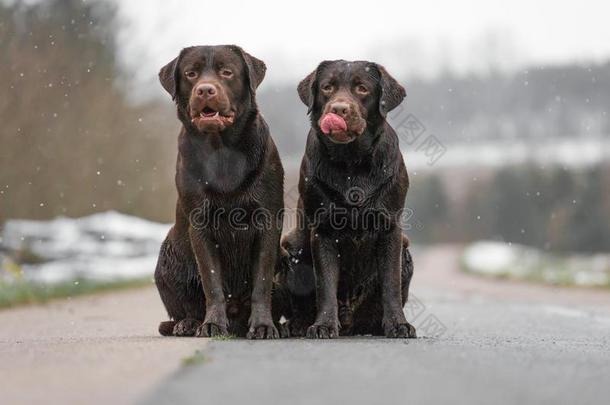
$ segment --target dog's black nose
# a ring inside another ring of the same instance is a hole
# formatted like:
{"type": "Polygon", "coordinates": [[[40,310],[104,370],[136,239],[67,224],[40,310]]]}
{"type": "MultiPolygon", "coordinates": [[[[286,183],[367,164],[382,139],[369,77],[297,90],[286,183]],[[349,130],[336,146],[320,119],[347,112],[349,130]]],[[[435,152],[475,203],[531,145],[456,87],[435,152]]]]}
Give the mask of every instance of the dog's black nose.
{"type": "Polygon", "coordinates": [[[331,112],[340,116],[344,118],[348,115],[349,111],[349,104],[348,104],[344,102],[335,102],[331,104],[330,109],[331,112]]]}
{"type": "Polygon", "coordinates": [[[216,87],[212,84],[208,83],[201,83],[203,84],[199,84],[196,88],[196,95],[199,97],[206,98],[210,98],[216,95],[217,93],[216,87]]]}

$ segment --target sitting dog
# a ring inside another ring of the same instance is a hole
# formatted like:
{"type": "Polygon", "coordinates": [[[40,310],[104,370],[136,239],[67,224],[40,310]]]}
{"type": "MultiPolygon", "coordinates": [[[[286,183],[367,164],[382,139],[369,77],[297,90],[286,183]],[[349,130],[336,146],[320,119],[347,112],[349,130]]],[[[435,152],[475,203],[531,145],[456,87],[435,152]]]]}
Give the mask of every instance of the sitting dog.
{"type": "Polygon", "coordinates": [[[278,153],[266,123],[257,109],[255,90],[264,78],[266,65],[237,46],[198,46],[183,49],[178,56],[161,69],[159,76],[162,86],[175,100],[178,117],[182,124],[178,140],[178,154],[175,179],[178,193],[175,223],[162,245],[155,273],[156,285],[171,320],[160,323],[159,330],[162,335],[210,337],[231,334],[259,339],[280,337],[272,318],[272,283],[279,255],[283,208],[283,170],[278,153]]]}
{"type": "Polygon", "coordinates": [[[403,312],[413,271],[413,262],[408,249],[408,242],[399,225],[409,182],[396,134],[386,121],[386,114],[399,105],[406,95],[403,87],[380,65],[364,61],[351,62],[338,60],[323,62],[298,85],[298,94],[309,109],[311,126],[300,170],[299,193],[297,227],[284,237],[281,244],[291,256],[291,269],[278,276],[283,286],[291,293],[291,311],[288,315],[291,335],[312,338],[334,338],[340,335],[368,334],[399,338],[412,338],[416,336],[415,328],[408,323],[403,312]]]}

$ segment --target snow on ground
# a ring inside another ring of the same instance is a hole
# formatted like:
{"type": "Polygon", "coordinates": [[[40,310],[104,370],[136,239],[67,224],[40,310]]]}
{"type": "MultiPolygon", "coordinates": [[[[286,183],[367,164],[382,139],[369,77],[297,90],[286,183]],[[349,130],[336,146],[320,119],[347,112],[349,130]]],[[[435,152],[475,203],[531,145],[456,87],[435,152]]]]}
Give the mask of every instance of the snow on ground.
{"type": "MultiPolygon", "coordinates": [[[[399,127],[394,126],[397,131],[404,159],[409,170],[433,169],[444,169],[458,167],[484,167],[497,168],[527,164],[534,164],[542,167],[549,166],[558,166],[578,169],[594,166],[610,160],[610,135],[602,135],[594,137],[575,136],[571,138],[545,138],[534,140],[513,139],[497,140],[479,140],[445,143],[441,142],[435,138],[428,138],[425,134],[416,142],[409,142],[402,133],[399,127]]],[[[297,154],[283,157],[282,162],[287,172],[298,171],[302,155],[297,154]]]]}
{"type": "MultiPolygon", "coordinates": [[[[443,169],[459,167],[482,167],[497,168],[530,164],[541,166],[557,166],[577,169],[590,167],[610,161],[610,135],[602,135],[595,137],[574,136],[573,138],[544,138],[537,140],[524,140],[520,139],[504,140],[478,140],[448,143],[442,143],[424,135],[416,142],[409,142],[400,131],[399,126],[394,126],[397,131],[403,156],[408,169],[414,171],[425,169],[443,169]]],[[[287,173],[298,172],[303,154],[282,156],[282,163],[287,173]]]]}
{"type": "Polygon", "coordinates": [[[591,166],[610,160],[610,138],[605,136],[587,138],[585,137],[540,139],[536,141],[512,140],[484,141],[485,140],[458,143],[431,145],[425,142],[411,145],[400,139],[408,169],[430,168],[428,167],[442,168],[471,166],[498,167],[531,163],[543,166],[555,165],[578,168],[591,166]]]}
{"type": "MultiPolygon", "coordinates": [[[[154,270],[159,248],[170,226],[111,211],[76,219],[61,217],[49,221],[11,220],[6,223],[0,234],[0,281],[23,280],[49,284],[82,280],[99,281],[103,282],[128,280],[151,276],[154,270]]],[[[555,255],[525,246],[489,241],[482,241],[469,245],[463,253],[462,266],[468,272],[490,276],[532,280],[558,284],[588,286],[610,286],[610,254],[586,255],[555,255]]]]}
{"type": "Polygon", "coordinates": [[[49,221],[11,220],[6,223],[0,235],[0,279],[21,278],[31,281],[46,283],[55,283],[83,279],[97,281],[110,281],[134,279],[152,275],[160,246],[170,226],[152,222],[139,218],[110,211],[76,219],[61,217],[49,221]]]}
{"type": "Polygon", "coordinates": [[[465,250],[462,257],[462,265],[465,271],[481,275],[538,281],[554,284],[586,286],[610,286],[610,254],[580,255],[556,255],[525,246],[492,241],[481,241],[469,245],[465,250]]]}

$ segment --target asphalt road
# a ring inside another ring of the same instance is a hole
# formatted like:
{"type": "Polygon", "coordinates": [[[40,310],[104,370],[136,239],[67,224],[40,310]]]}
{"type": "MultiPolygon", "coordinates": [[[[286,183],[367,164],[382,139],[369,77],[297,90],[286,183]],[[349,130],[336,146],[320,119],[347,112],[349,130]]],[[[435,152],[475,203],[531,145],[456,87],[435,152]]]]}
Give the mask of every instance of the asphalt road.
{"type": "Polygon", "coordinates": [[[156,289],[152,287],[106,293],[54,301],[45,305],[33,305],[0,311],[0,405],[30,405],[34,404],[59,405],[133,404],[180,367],[181,361],[205,345],[205,340],[166,338],[159,336],[156,329],[164,311],[156,289]]]}
{"type": "Polygon", "coordinates": [[[329,341],[314,341],[301,339],[261,342],[238,340],[209,342],[203,353],[202,363],[182,369],[160,385],[140,403],[145,404],[343,404],[412,403],[495,404],[535,403],[540,404],[607,404],[610,397],[610,315],[593,310],[573,309],[552,304],[526,304],[475,297],[471,299],[421,290],[418,304],[407,308],[408,318],[413,319],[421,337],[415,340],[395,340],[376,338],[341,339],[329,341]]]}
{"type": "Polygon", "coordinates": [[[553,403],[606,404],[610,395],[610,291],[551,287],[532,284],[492,280],[466,275],[457,269],[459,247],[437,246],[430,249],[415,251],[416,271],[412,286],[413,297],[406,308],[407,317],[418,328],[419,338],[409,341],[365,338],[318,341],[292,339],[277,341],[218,340],[160,337],[155,329],[165,314],[155,287],[60,300],[47,304],[0,311],[0,404],[17,404],[233,404],[376,404],[386,402],[421,404],[449,402],[453,404],[553,403]]]}

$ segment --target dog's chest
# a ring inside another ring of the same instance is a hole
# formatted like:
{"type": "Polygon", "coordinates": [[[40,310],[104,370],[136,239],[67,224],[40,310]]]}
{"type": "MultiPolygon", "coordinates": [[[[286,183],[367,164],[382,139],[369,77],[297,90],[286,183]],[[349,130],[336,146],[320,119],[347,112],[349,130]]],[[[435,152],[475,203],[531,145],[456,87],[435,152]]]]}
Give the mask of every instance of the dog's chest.
{"type": "Polygon", "coordinates": [[[328,162],[320,161],[309,166],[308,175],[304,180],[308,189],[324,203],[332,203],[337,206],[362,207],[375,208],[380,201],[378,192],[393,176],[393,172],[390,168],[367,165],[354,167],[336,167],[328,162]]]}
{"type": "Polygon", "coordinates": [[[207,190],[218,193],[233,193],[244,186],[244,182],[248,181],[255,165],[259,162],[260,156],[251,156],[245,151],[235,147],[221,144],[214,144],[211,140],[206,141],[192,142],[180,148],[177,170],[177,187],[185,192],[203,192],[207,190]]]}
{"type": "Polygon", "coordinates": [[[308,218],[320,227],[333,234],[351,237],[363,236],[370,233],[374,234],[390,225],[392,213],[386,209],[381,191],[384,186],[383,179],[359,175],[346,174],[341,176],[337,175],[325,178],[313,177],[304,196],[305,211],[308,218]]]}

